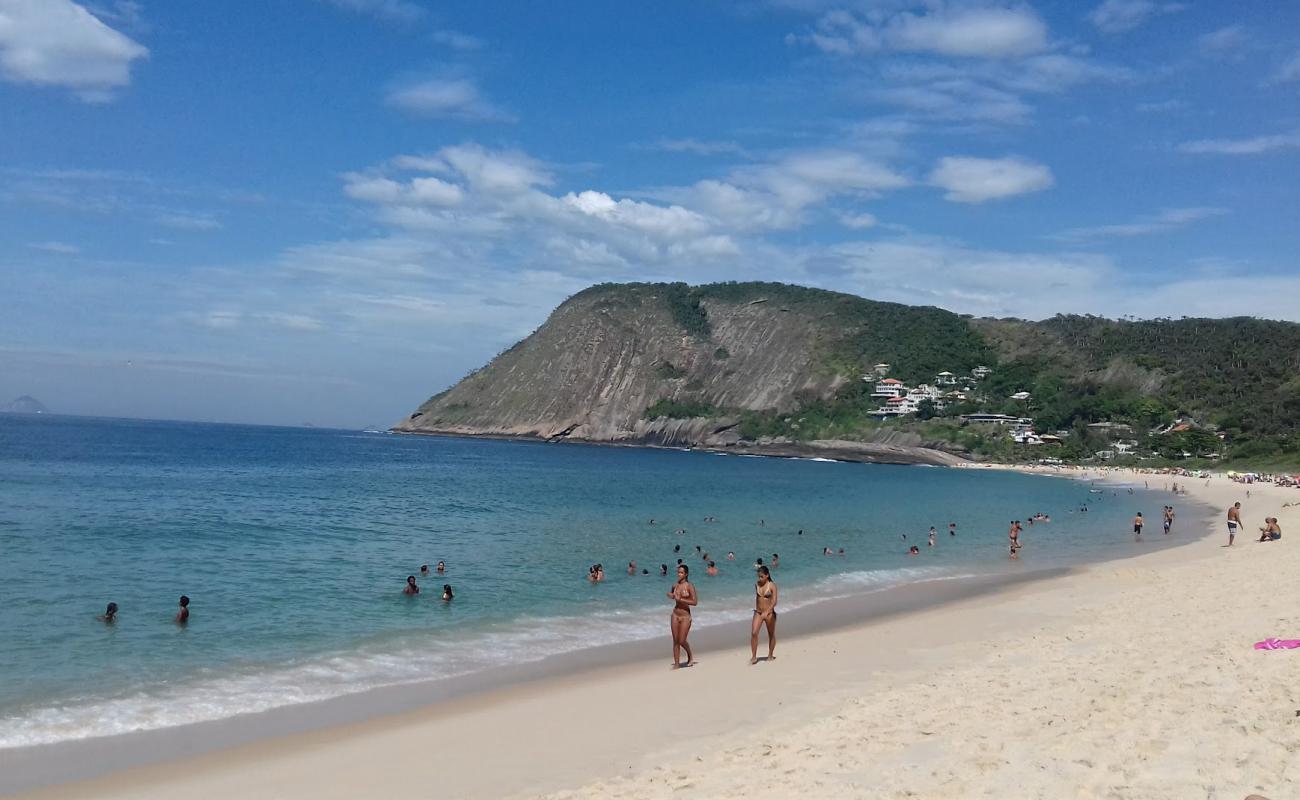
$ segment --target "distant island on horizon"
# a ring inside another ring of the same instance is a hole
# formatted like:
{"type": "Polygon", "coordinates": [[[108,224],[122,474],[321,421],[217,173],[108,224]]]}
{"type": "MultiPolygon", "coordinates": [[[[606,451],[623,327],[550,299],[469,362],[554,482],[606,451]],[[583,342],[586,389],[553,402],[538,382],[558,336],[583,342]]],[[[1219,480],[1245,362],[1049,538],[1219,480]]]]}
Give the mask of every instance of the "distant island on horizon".
{"type": "Polygon", "coordinates": [[[37,414],[47,414],[52,412],[39,400],[29,395],[23,395],[6,404],[0,406],[0,413],[37,414]]]}
{"type": "Polygon", "coordinates": [[[1122,320],[1064,314],[1042,321],[976,318],[936,308],[875,301],[849,294],[780,283],[730,282],[696,286],[679,283],[599,284],[563,302],[540,328],[455,385],[431,398],[392,428],[399,432],[716,449],[729,452],[942,464],[965,460],[1127,463],[1136,460],[1219,462],[1224,460],[1295,463],[1300,455],[1300,324],[1251,318],[1122,320]]]}

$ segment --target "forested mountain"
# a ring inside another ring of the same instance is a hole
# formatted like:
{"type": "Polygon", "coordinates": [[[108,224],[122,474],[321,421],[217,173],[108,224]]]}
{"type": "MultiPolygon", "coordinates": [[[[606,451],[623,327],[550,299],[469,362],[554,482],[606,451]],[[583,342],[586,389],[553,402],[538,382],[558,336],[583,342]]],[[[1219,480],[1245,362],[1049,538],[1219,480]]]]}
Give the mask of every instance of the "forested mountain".
{"type": "Polygon", "coordinates": [[[1067,457],[1084,458],[1107,445],[1088,424],[1113,421],[1131,433],[1134,453],[1273,459],[1300,454],[1300,325],[1248,318],[1117,321],[1096,317],[1060,316],[1044,321],[976,319],[934,308],[873,301],[840,293],[776,283],[725,283],[691,287],[684,284],[601,284],[579,293],[560,306],[540,329],[450,389],[431,398],[394,429],[405,432],[501,435],[589,441],[724,447],[765,442],[887,441],[1005,457],[1029,457],[1009,445],[1003,431],[976,430],[961,423],[962,415],[986,411],[1033,418],[1038,432],[1056,432],[1065,441],[1051,444],[1067,457]],[[873,367],[887,362],[890,377],[912,385],[934,383],[939,373],[951,373],[963,382],[937,403],[923,403],[917,414],[882,421],[873,367]],[[980,365],[992,371],[977,381],[969,376],[980,365]]]}

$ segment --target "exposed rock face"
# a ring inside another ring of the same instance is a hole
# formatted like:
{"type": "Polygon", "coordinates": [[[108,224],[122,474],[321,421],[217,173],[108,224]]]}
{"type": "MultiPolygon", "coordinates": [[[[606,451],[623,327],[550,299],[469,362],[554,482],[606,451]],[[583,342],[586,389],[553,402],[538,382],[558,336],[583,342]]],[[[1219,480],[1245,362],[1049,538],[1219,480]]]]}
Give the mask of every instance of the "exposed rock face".
{"type": "Polygon", "coordinates": [[[4,406],[0,406],[0,412],[9,413],[17,413],[40,414],[49,413],[49,409],[37,399],[28,395],[24,395],[17,398],[4,406]]]}
{"type": "MultiPolygon", "coordinates": [[[[707,319],[707,332],[687,332],[674,308],[671,288],[662,284],[590,288],[563,303],[539,330],[449,390],[432,398],[393,429],[400,432],[527,437],[609,443],[720,447],[740,447],[737,411],[792,410],[803,400],[830,396],[850,378],[827,364],[828,344],[847,336],[843,322],[833,314],[812,315],[791,310],[778,299],[759,295],[738,300],[703,298],[698,308],[707,319]],[[646,409],[664,400],[702,404],[717,411],[707,416],[647,418],[646,409]]],[[[905,443],[840,443],[839,447],[824,446],[860,460],[917,460],[906,453],[922,445],[919,440],[905,443]]],[[[786,442],[747,442],[740,448],[748,452],[815,456],[816,444],[786,442]]],[[[939,454],[928,462],[940,463],[947,454],[939,454]]]]}

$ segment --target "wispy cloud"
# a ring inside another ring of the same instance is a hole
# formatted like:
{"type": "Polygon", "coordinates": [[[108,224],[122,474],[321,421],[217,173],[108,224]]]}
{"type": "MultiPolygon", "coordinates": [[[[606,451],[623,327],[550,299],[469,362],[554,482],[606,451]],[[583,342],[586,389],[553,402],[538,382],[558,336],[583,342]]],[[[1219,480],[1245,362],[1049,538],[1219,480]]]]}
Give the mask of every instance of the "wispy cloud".
{"type": "Polygon", "coordinates": [[[1212,207],[1167,208],[1156,214],[1142,217],[1132,222],[1089,227],[1073,228],[1048,237],[1055,240],[1079,243],[1114,238],[1124,238],[1163,233],[1182,228],[1199,221],[1228,214],[1228,209],[1212,207]]]}
{"type": "Polygon", "coordinates": [[[443,29],[434,32],[431,37],[435,42],[459,51],[471,51],[481,49],[485,44],[483,39],[463,32],[447,29],[443,29]]]}
{"type": "Polygon", "coordinates": [[[1047,166],[1016,157],[993,159],[966,157],[946,157],[941,159],[929,176],[929,182],[933,185],[947,190],[944,198],[954,202],[977,203],[1045,190],[1053,185],[1054,181],[1051,171],[1047,166]]]}
{"type": "Polygon", "coordinates": [[[45,242],[28,243],[28,248],[35,250],[53,254],[68,255],[74,255],[81,252],[81,248],[75,245],[58,241],[47,241],[45,242]]]}
{"type": "Polygon", "coordinates": [[[1113,34],[1128,32],[1139,27],[1155,16],[1176,13],[1186,9],[1186,4],[1175,2],[1156,2],[1152,0],[1106,0],[1087,15],[1088,19],[1102,32],[1113,34]]]}
{"type": "Polygon", "coordinates": [[[321,0],[341,9],[371,16],[390,22],[403,23],[409,24],[420,20],[425,16],[426,10],[421,6],[408,0],[321,0]]]}
{"type": "Polygon", "coordinates": [[[1047,50],[1047,25],[1029,8],[944,8],[940,6],[927,9],[918,13],[904,11],[886,15],[878,12],[860,15],[843,9],[823,14],[809,32],[788,36],[788,42],[809,44],[825,52],[841,55],[868,55],[884,52],[926,53],[965,58],[999,58],[1019,57],[1047,50]]]}
{"type": "Polygon", "coordinates": [[[390,106],[415,115],[488,122],[514,122],[515,118],[486,99],[473,79],[466,77],[449,77],[430,78],[397,86],[386,93],[385,102],[390,106]]]}
{"type": "Polygon", "coordinates": [[[1183,142],[1178,146],[1178,150],[1185,153],[1200,154],[1245,155],[1255,155],[1300,147],[1300,130],[1288,133],[1264,135],[1254,137],[1235,139],[1206,139],[1183,142]]]}
{"type": "Polygon", "coordinates": [[[201,232],[217,230],[225,226],[214,216],[210,214],[179,211],[164,211],[155,215],[153,219],[157,224],[179,230],[197,231],[201,232]]]}
{"type": "Polygon", "coordinates": [[[129,85],[132,63],[149,55],[146,48],[101,21],[82,6],[68,0],[5,0],[0,7],[0,77],[12,82],[66,88],[85,102],[99,103],[111,100],[115,90],[129,85]]]}
{"type": "Polygon", "coordinates": [[[1273,77],[1273,82],[1291,82],[1300,81],[1300,51],[1298,51],[1285,62],[1284,62],[1273,77]]]}
{"type": "Polygon", "coordinates": [[[653,143],[638,145],[638,149],[691,154],[701,156],[733,155],[747,156],[746,150],[734,141],[709,141],[690,138],[661,139],[653,143]]]}
{"type": "Polygon", "coordinates": [[[1234,55],[1249,43],[1250,39],[1246,31],[1242,25],[1234,24],[1216,30],[1198,37],[1197,42],[1198,47],[1202,54],[1213,57],[1220,58],[1234,55]]]}

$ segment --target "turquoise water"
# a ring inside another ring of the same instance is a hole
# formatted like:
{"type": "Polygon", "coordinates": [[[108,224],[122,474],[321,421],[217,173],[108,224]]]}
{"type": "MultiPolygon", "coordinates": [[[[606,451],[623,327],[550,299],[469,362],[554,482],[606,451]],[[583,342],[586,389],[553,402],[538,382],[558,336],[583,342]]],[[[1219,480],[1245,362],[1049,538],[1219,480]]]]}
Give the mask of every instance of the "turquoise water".
{"type": "Polygon", "coordinates": [[[718,456],[706,453],[401,436],[324,430],[0,415],[0,748],[176,725],[401,683],[441,678],[605,643],[666,636],[668,579],[657,568],[685,558],[702,598],[696,624],[711,625],[748,618],[754,559],[779,553],[783,609],[908,582],[1067,564],[1132,551],[1129,520],[1136,509],[1156,518],[1164,496],[1091,493],[1079,482],[984,471],[718,456]],[[1042,511],[1054,520],[1027,528],[1021,561],[1006,559],[1006,524],[1042,511]],[[447,576],[422,578],[419,598],[400,595],[406,575],[445,559],[447,576]],[[170,622],[181,593],[193,598],[188,628],[170,622]],[[599,586],[585,581],[588,564],[603,562],[609,578],[599,586]],[[115,626],[95,621],[109,600],[121,607],[115,626]],[[723,574],[707,578],[696,544],[716,560],[723,574]],[[438,599],[442,583],[453,584],[457,598],[449,606],[438,599]],[[925,546],[929,526],[939,528],[938,547],[925,546]],[[827,547],[846,549],[845,557],[823,557],[827,547]],[[912,542],[922,546],[920,558],[904,554],[912,542]]]}

